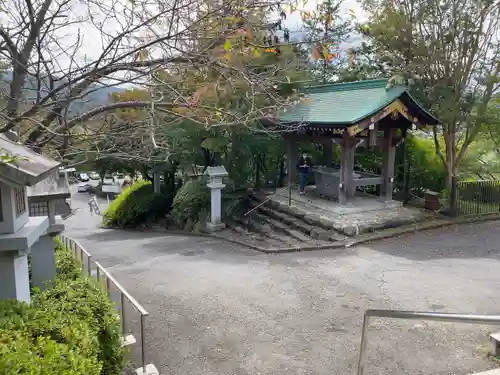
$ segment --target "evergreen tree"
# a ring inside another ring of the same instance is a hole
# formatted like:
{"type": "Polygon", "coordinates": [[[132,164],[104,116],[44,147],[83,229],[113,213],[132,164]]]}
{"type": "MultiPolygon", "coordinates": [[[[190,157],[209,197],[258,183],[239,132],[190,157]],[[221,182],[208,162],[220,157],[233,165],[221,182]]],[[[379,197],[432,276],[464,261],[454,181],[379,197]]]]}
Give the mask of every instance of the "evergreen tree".
{"type": "Polygon", "coordinates": [[[304,26],[306,33],[307,48],[310,50],[311,62],[316,79],[322,83],[330,82],[339,72],[342,65],[346,63],[347,54],[341,57],[340,44],[346,40],[351,30],[351,23],[348,19],[343,19],[341,13],[342,0],[326,0],[318,4],[312,12],[303,12],[302,17],[304,26]]]}

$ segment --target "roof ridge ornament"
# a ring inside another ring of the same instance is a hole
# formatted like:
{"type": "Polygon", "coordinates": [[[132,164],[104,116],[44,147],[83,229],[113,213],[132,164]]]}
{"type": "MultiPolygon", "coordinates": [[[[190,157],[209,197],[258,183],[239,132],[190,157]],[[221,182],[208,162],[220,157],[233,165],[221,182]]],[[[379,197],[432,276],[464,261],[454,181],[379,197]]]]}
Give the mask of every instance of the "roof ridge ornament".
{"type": "Polygon", "coordinates": [[[389,79],[387,84],[386,87],[386,91],[388,91],[394,87],[394,86],[399,85],[401,86],[405,84],[405,80],[403,76],[399,75],[394,75],[389,79]]]}

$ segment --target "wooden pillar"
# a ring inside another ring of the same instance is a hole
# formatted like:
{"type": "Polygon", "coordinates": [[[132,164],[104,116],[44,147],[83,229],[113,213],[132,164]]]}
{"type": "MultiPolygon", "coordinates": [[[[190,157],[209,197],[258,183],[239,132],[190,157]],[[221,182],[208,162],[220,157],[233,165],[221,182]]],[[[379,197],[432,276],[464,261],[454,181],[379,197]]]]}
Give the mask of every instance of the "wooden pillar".
{"type": "Polygon", "coordinates": [[[341,186],[339,189],[339,205],[343,205],[347,203],[346,184],[345,176],[346,164],[346,139],[342,139],[339,143],[340,151],[340,182],[341,186]]]}
{"type": "Polygon", "coordinates": [[[340,182],[342,185],[339,196],[339,202],[341,205],[346,204],[348,200],[354,196],[355,188],[353,181],[354,164],[355,150],[356,145],[354,140],[346,136],[340,143],[340,154],[341,161],[340,182]]]}
{"type": "Polygon", "coordinates": [[[354,196],[355,192],[355,187],[353,182],[354,166],[356,147],[356,140],[352,139],[347,139],[346,150],[346,165],[345,163],[346,169],[345,168],[347,188],[346,191],[348,200],[354,196]]]}
{"type": "Polygon", "coordinates": [[[323,164],[328,167],[332,167],[333,155],[333,141],[330,139],[326,140],[328,141],[323,142],[323,164]]]}
{"type": "Polygon", "coordinates": [[[288,174],[287,185],[294,187],[296,183],[296,175],[297,153],[297,143],[296,138],[294,134],[290,134],[286,136],[287,152],[287,172],[288,174]]]}
{"type": "Polygon", "coordinates": [[[393,141],[394,137],[395,129],[389,128],[384,130],[384,140],[382,173],[381,197],[385,202],[392,200],[393,184],[395,157],[395,146],[393,141]]]}

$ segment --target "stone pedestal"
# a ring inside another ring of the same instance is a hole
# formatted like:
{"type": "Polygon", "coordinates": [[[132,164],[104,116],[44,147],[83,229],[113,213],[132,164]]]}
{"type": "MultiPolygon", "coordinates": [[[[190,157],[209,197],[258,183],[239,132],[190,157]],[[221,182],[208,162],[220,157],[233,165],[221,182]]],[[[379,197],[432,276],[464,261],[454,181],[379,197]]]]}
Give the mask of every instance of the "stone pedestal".
{"type": "Polygon", "coordinates": [[[48,229],[45,235],[41,236],[39,240],[32,246],[31,251],[32,285],[41,289],[45,289],[51,282],[55,280],[56,273],[55,250],[54,237],[63,232],[64,228],[61,217],[56,217],[53,223],[48,229]]]}
{"type": "Polygon", "coordinates": [[[210,231],[216,231],[225,228],[225,224],[222,221],[221,192],[225,185],[221,183],[210,183],[206,185],[211,189],[211,215],[210,220],[207,224],[207,229],[210,231]]]}
{"type": "Polygon", "coordinates": [[[0,252],[0,299],[14,299],[25,302],[30,302],[30,290],[29,279],[28,258],[26,252],[18,251],[7,251],[5,252],[0,252]]]}
{"type": "Polygon", "coordinates": [[[221,222],[222,216],[221,200],[221,195],[222,189],[226,186],[223,183],[223,177],[227,176],[228,174],[224,166],[216,166],[212,167],[208,167],[206,173],[209,177],[209,181],[207,185],[211,190],[211,215],[210,220],[207,224],[207,229],[210,231],[216,231],[225,228],[225,224],[221,222]]]}

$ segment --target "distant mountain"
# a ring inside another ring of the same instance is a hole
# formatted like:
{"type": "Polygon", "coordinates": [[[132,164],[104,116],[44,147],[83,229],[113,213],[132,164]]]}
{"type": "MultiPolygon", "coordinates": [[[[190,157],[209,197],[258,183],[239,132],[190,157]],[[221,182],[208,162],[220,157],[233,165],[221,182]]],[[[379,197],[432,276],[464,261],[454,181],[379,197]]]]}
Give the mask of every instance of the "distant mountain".
{"type": "MultiPolygon", "coordinates": [[[[87,92],[89,93],[82,98],[73,101],[70,106],[68,112],[71,117],[88,111],[94,108],[107,104],[109,100],[110,95],[114,93],[119,93],[125,91],[125,88],[114,86],[93,85],[87,92]]],[[[23,98],[29,102],[35,100],[37,93],[37,83],[35,79],[30,76],[26,81],[24,87],[23,98]]],[[[12,78],[12,72],[5,72],[2,77],[0,72],[0,94],[8,94],[9,87],[9,83],[12,78]]],[[[42,98],[47,89],[42,88],[42,98]]],[[[42,86],[48,87],[48,83],[42,86]]]]}

